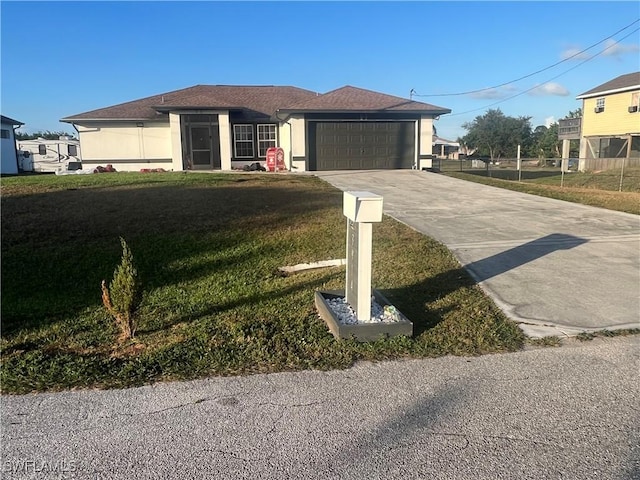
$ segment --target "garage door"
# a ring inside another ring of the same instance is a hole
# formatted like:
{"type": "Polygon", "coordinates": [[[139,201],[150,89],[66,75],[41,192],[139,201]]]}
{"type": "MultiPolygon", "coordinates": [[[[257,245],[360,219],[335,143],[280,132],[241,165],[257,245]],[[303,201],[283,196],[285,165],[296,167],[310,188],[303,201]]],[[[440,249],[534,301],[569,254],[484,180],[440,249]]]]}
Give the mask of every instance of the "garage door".
{"type": "Polygon", "coordinates": [[[409,169],[413,166],[415,158],[415,122],[309,122],[310,170],[409,169]]]}

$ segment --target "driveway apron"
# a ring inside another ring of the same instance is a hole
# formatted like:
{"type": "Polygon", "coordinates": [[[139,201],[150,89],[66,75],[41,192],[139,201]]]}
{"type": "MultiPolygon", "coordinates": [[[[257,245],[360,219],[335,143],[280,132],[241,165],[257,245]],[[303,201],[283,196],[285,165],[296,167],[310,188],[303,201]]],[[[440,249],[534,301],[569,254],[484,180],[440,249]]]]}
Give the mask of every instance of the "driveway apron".
{"type": "MultiPolygon", "coordinates": [[[[496,188],[426,172],[408,170],[380,171],[316,172],[317,176],[342,190],[369,191],[383,196],[384,213],[445,244],[496,304],[530,336],[568,335],[604,329],[640,328],[640,216],[496,188]]],[[[384,290],[385,285],[374,285],[384,290]]]]}

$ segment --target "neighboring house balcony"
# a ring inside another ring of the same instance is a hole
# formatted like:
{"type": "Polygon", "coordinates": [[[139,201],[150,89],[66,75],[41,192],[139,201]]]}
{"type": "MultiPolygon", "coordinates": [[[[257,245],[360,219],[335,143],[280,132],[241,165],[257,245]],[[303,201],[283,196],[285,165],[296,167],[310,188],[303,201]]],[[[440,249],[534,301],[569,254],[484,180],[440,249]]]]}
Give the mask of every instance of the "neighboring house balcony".
{"type": "Polygon", "coordinates": [[[580,170],[589,170],[619,168],[624,164],[630,166],[640,166],[640,71],[618,77],[578,96],[583,102],[583,113],[580,152],[580,158],[585,160],[580,170]]]}

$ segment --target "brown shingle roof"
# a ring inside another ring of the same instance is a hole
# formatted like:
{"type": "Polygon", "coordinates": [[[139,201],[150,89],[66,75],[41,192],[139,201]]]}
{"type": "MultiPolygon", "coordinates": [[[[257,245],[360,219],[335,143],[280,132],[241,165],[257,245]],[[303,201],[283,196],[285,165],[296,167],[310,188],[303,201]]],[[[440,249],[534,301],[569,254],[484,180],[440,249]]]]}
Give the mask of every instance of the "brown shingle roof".
{"type": "Polygon", "coordinates": [[[299,103],[292,108],[281,108],[282,110],[297,111],[368,111],[427,112],[435,114],[451,113],[450,109],[380,93],[351,86],[345,86],[340,88],[299,103]]]}
{"type": "Polygon", "coordinates": [[[160,112],[184,108],[243,110],[256,114],[271,117],[277,110],[290,111],[381,111],[404,112],[428,112],[435,115],[449,113],[450,109],[379,93],[350,86],[346,86],[322,95],[292,86],[246,86],[199,85],[66,117],[62,121],[71,122],[81,120],[150,120],[162,118],[160,112]]]}
{"type": "Polygon", "coordinates": [[[96,119],[105,119],[148,120],[158,118],[158,110],[167,110],[181,108],[235,109],[241,109],[250,110],[270,117],[279,108],[293,104],[310,97],[315,97],[316,93],[306,90],[289,86],[234,86],[212,85],[198,85],[192,87],[140,99],[63,118],[62,121],[68,121],[96,119]]]}
{"type": "Polygon", "coordinates": [[[612,91],[616,91],[636,88],[640,87],[640,72],[635,72],[620,76],[583,93],[578,96],[577,99],[585,98],[612,91]]]}

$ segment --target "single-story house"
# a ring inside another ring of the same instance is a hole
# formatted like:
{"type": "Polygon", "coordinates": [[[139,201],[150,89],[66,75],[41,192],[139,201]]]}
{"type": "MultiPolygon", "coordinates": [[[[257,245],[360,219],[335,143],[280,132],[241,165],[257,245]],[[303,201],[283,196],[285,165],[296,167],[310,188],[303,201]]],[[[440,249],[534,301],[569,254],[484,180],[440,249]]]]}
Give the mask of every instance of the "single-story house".
{"type": "Polygon", "coordinates": [[[451,113],[449,109],[350,86],[346,86],[323,94],[291,86],[244,86],[199,85],[67,117],[60,120],[74,125],[78,133],[83,155],[83,166],[111,165],[121,171],[135,171],[145,168],[162,168],[166,170],[236,170],[248,164],[265,161],[267,149],[276,146],[284,149],[286,168],[298,171],[348,169],[387,169],[431,167],[433,121],[441,115],[451,113]]]}
{"type": "Polygon", "coordinates": [[[0,115],[1,151],[0,150],[1,166],[0,174],[18,174],[18,163],[15,139],[15,128],[24,125],[24,123],[2,115],[0,115]]]}
{"type": "Polygon", "coordinates": [[[433,153],[436,158],[445,159],[453,159],[457,160],[459,157],[460,143],[442,138],[435,135],[433,137],[433,153]]]}

